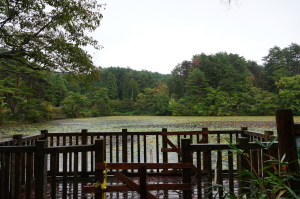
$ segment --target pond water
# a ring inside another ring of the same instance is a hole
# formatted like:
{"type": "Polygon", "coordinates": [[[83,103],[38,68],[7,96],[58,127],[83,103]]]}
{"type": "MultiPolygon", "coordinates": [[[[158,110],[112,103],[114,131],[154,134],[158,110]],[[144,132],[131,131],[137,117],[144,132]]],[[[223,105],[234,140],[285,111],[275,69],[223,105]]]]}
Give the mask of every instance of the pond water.
{"type": "MultiPolygon", "coordinates": [[[[246,126],[249,130],[261,132],[268,130],[276,131],[275,120],[275,116],[206,116],[208,117],[200,116],[111,116],[107,117],[85,118],[56,120],[46,122],[29,124],[24,124],[18,123],[2,125],[0,127],[0,139],[4,139],[11,138],[14,134],[32,135],[39,134],[41,130],[47,130],[51,133],[76,132],[81,132],[82,129],[86,129],[90,132],[121,132],[122,129],[126,129],[129,131],[161,131],[162,128],[166,128],[170,131],[183,131],[200,130],[205,127],[209,128],[209,130],[239,130],[242,126],[246,126]]],[[[294,117],[295,123],[300,122],[300,117],[294,117]]]]}

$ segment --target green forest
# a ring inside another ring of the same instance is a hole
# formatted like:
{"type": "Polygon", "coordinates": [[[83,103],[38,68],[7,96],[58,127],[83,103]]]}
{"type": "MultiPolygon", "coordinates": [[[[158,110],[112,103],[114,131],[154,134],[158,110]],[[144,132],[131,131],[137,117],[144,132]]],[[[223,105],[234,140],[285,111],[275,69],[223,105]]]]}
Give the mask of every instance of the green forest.
{"type": "Polygon", "coordinates": [[[292,109],[295,115],[300,115],[300,45],[294,43],[284,48],[272,47],[263,59],[263,66],[254,61],[248,60],[239,55],[223,52],[208,55],[203,53],[193,55],[191,60],[184,60],[173,68],[170,74],[165,75],[144,70],[138,71],[128,68],[113,67],[105,68],[97,67],[92,76],[87,79],[79,74],[75,75],[57,71],[35,70],[33,62],[24,59],[24,64],[8,59],[1,59],[0,66],[1,75],[0,82],[0,122],[13,121],[20,121],[37,122],[50,120],[58,114],[66,114],[67,118],[94,117],[116,115],[157,115],[190,116],[243,116],[248,115],[255,116],[274,115],[274,110],[279,108],[284,109],[292,109]]]}

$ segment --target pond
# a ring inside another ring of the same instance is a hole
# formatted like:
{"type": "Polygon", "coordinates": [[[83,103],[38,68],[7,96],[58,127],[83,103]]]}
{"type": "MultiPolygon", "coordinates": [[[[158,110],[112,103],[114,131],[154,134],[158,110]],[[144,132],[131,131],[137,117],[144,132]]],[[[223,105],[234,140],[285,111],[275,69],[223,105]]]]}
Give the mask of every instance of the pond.
{"type": "MultiPolygon", "coordinates": [[[[209,130],[238,130],[243,126],[248,127],[249,130],[254,131],[261,132],[268,130],[276,131],[275,116],[110,116],[108,117],[82,118],[72,119],[54,120],[40,123],[26,124],[14,123],[16,124],[8,124],[0,126],[0,139],[6,139],[11,137],[16,134],[30,135],[39,134],[41,130],[47,130],[51,133],[74,132],[81,132],[82,129],[86,129],[90,132],[121,132],[122,129],[128,129],[128,131],[161,131],[162,128],[166,128],[170,131],[183,131],[200,130],[206,126],[209,130]]],[[[300,117],[294,117],[295,124],[296,123],[300,122],[300,117]]]]}

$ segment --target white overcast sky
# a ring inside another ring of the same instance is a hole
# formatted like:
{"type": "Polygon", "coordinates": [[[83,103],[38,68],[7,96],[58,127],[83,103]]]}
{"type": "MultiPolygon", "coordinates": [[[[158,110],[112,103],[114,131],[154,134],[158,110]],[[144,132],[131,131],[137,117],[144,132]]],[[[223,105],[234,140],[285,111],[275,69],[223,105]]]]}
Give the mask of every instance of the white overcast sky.
{"type": "Polygon", "coordinates": [[[100,0],[106,3],[106,9],[101,12],[104,16],[101,26],[92,35],[104,48],[99,51],[92,51],[93,59],[97,66],[106,67],[128,67],[137,70],[146,70],[169,75],[176,65],[185,60],[190,60],[194,54],[214,54],[220,52],[225,52],[238,54],[248,60],[253,60],[261,64],[263,63],[261,59],[268,54],[269,49],[276,45],[282,48],[289,46],[292,42],[300,45],[300,0],[237,0],[237,4],[233,1],[230,8],[220,0],[100,0]]]}

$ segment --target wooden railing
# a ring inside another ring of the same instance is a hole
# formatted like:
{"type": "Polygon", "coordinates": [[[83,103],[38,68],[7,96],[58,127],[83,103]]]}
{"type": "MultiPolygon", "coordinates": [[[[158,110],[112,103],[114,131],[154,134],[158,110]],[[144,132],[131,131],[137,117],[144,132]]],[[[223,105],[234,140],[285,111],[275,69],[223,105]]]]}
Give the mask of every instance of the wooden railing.
{"type": "MultiPolygon", "coordinates": [[[[101,139],[106,142],[106,163],[161,163],[165,164],[182,162],[182,149],[181,139],[187,138],[192,145],[200,143],[204,146],[215,146],[207,143],[213,143],[219,146],[228,145],[226,140],[236,144],[241,135],[248,136],[250,140],[255,138],[264,139],[268,133],[263,134],[249,131],[245,128],[239,130],[209,131],[206,127],[198,131],[188,131],[168,132],[166,128],[159,132],[128,132],[125,128],[120,132],[90,132],[83,130],[79,133],[50,133],[46,130],[41,131],[40,135],[24,137],[21,135],[14,135],[12,140],[0,142],[0,175],[2,187],[0,189],[0,194],[1,198],[19,198],[20,194],[26,192],[26,198],[31,198],[31,190],[34,186],[36,191],[35,198],[41,198],[42,190],[44,190],[46,185],[46,176],[50,177],[51,186],[50,197],[55,198],[57,193],[56,188],[58,181],[58,177],[62,177],[62,194],[64,199],[71,191],[75,199],[78,195],[78,185],[80,178],[95,174],[95,141],[101,139]],[[67,184],[70,180],[73,185],[72,190],[68,193],[67,184]]],[[[216,152],[217,162],[211,161],[211,149],[202,149],[196,153],[192,159],[196,159],[196,154],[201,154],[202,159],[193,162],[196,168],[201,169],[201,173],[211,176],[213,170],[218,171],[219,177],[224,169],[221,165],[222,161],[222,152],[216,152]]],[[[181,174],[181,170],[165,167],[147,168],[148,175],[155,174],[163,174],[176,175],[181,174]]],[[[238,169],[237,165],[233,165],[234,157],[228,159],[228,166],[227,173],[233,176],[233,172],[238,169]]],[[[133,175],[137,175],[138,171],[137,167],[130,167],[121,171],[128,176],[133,175]]],[[[112,169],[109,174],[113,174],[121,169],[112,169]]],[[[194,168],[194,174],[198,170],[194,168]]]]}
{"type": "MultiPolygon", "coordinates": [[[[51,181],[53,186],[56,182],[56,176],[62,176],[65,184],[66,176],[73,176],[86,177],[95,173],[95,152],[90,147],[88,152],[81,146],[93,146],[96,139],[103,139],[106,143],[106,162],[113,163],[177,163],[181,161],[180,149],[181,147],[180,138],[189,138],[192,144],[200,142],[207,143],[211,140],[230,139],[234,141],[241,134],[242,130],[232,131],[208,131],[207,127],[199,131],[175,132],[169,132],[165,128],[160,132],[129,132],[125,129],[120,132],[90,132],[83,130],[79,133],[50,133],[46,130],[41,131],[40,135],[24,137],[21,135],[14,135],[12,140],[0,142],[1,178],[1,184],[6,184],[1,188],[1,196],[8,196],[18,198],[17,196],[21,193],[21,186],[27,185],[26,190],[27,196],[31,194],[29,185],[32,185],[32,181],[37,182],[37,175],[42,174],[44,170],[40,167],[41,163],[35,164],[38,162],[36,156],[42,152],[37,148],[39,141],[44,139],[46,147],[42,150],[45,157],[46,155],[45,171],[47,171],[47,175],[52,177],[51,181]],[[168,152],[175,152],[172,155],[168,152]]],[[[148,169],[148,172],[153,173],[176,174],[175,170],[158,168],[154,169],[148,169]]],[[[128,175],[137,173],[137,169],[124,170],[128,175]]],[[[78,180],[73,180],[75,194],[78,180]]],[[[110,175],[119,170],[117,169],[110,169],[110,175]]],[[[40,186],[41,182],[35,185],[40,186]]],[[[51,193],[55,192],[54,187],[51,193]]],[[[66,189],[64,188],[64,195],[66,189]]]]}

